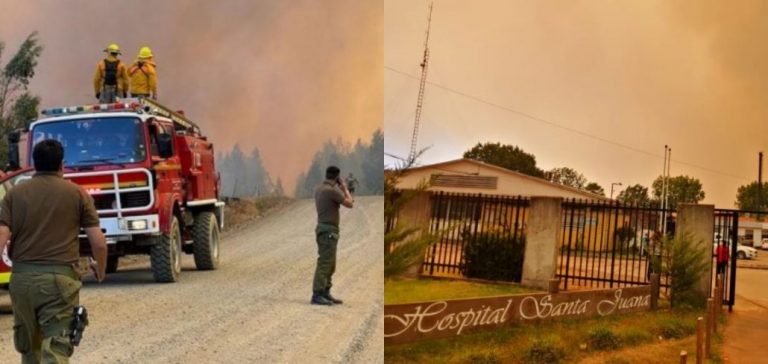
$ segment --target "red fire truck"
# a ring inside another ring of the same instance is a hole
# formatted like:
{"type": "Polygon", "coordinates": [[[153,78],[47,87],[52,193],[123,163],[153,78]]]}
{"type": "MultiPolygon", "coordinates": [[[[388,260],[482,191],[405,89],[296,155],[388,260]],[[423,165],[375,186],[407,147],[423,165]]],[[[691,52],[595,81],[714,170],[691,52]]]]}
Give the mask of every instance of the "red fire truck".
{"type": "MultiPolygon", "coordinates": [[[[180,278],[182,253],[193,254],[196,267],[202,270],[216,269],[219,262],[219,232],[224,226],[224,204],[219,198],[219,176],[215,169],[213,144],[202,135],[199,127],[178,111],[174,111],[150,99],[127,99],[120,103],[78,106],[43,110],[43,117],[31,123],[28,129],[9,135],[11,165],[20,169],[0,179],[0,197],[12,186],[32,177],[31,150],[36,143],[45,139],[58,139],[64,147],[64,177],[81,186],[93,197],[109,247],[107,271],[116,272],[120,257],[132,254],[149,254],[153,278],[159,282],[175,282],[180,278]]],[[[81,254],[89,254],[89,245],[83,233],[81,237],[81,254]]],[[[0,262],[0,285],[4,278],[0,262]]]]}

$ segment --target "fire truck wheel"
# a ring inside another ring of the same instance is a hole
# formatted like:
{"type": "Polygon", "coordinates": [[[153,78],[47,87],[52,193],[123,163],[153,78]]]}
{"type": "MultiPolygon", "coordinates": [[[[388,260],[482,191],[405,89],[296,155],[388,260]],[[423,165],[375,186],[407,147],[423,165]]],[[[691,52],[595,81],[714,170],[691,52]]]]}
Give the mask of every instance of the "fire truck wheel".
{"type": "Polygon", "coordinates": [[[170,235],[163,235],[161,241],[152,246],[150,252],[151,268],[154,278],[158,282],[178,282],[181,271],[181,235],[177,218],[174,216],[171,223],[171,230],[170,235]]]}
{"type": "Polygon", "coordinates": [[[119,256],[115,255],[111,255],[107,257],[107,259],[106,272],[111,274],[116,272],[118,268],[119,262],[119,256]]]}
{"type": "Polygon", "coordinates": [[[217,268],[219,261],[219,232],[218,223],[215,214],[211,212],[201,212],[195,217],[195,221],[192,232],[193,240],[193,254],[196,267],[200,270],[212,270],[217,268]]]}

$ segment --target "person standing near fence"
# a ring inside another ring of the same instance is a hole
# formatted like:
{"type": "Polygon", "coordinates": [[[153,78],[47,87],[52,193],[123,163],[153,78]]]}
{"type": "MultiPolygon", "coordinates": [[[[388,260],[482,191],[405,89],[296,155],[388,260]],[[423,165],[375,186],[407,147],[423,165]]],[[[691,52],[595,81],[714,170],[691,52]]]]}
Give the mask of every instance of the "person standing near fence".
{"type": "Polygon", "coordinates": [[[652,231],[649,235],[648,259],[647,272],[647,279],[650,280],[651,273],[661,273],[661,259],[662,243],[661,238],[662,234],[658,231],[652,231]]]}
{"type": "Polygon", "coordinates": [[[310,304],[321,305],[343,304],[342,300],[334,298],[330,293],[331,285],[331,278],[335,271],[336,263],[336,253],[339,236],[339,229],[340,217],[339,210],[341,205],[352,209],[354,201],[344,181],[340,176],[340,169],[335,166],[329,166],[326,170],[325,180],[315,191],[315,201],[318,219],[315,231],[318,248],[318,259],[313,281],[313,292],[310,304]]]}
{"type": "Polygon", "coordinates": [[[720,274],[725,274],[726,269],[730,257],[728,247],[722,239],[720,239],[717,246],[716,251],[717,273],[720,274]]]}

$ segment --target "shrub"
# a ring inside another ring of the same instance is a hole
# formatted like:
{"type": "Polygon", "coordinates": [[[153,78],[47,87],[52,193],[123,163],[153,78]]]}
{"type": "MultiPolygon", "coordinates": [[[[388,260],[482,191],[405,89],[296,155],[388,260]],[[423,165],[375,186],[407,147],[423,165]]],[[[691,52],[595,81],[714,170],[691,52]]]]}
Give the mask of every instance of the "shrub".
{"type": "Polygon", "coordinates": [[[683,319],[683,318],[670,317],[659,320],[659,335],[665,338],[679,339],[693,334],[696,330],[695,321],[683,319]]]}
{"type": "Polygon", "coordinates": [[[479,233],[469,237],[464,250],[464,257],[463,274],[468,277],[492,280],[499,280],[520,282],[521,278],[525,246],[525,238],[521,236],[517,237],[506,237],[490,233],[479,233]]]}
{"type": "Polygon", "coordinates": [[[612,357],[608,359],[607,359],[605,363],[606,364],[628,364],[632,363],[628,360],[620,357],[612,357]]]}
{"type": "Polygon", "coordinates": [[[665,252],[664,257],[664,272],[670,275],[670,287],[671,291],[670,302],[673,307],[685,307],[702,308],[706,302],[706,294],[698,292],[695,288],[701,276],[709,273],[710,265],[711,246],[701,243],[706,246],[702,249],[695,246],[689,233],[683,233],[681,237],[673,239],[664,239],[663,244],[665,252]]]}
{"type": "Polygon", "coordinates": [[[525,359],[526,363],[539,364],[537,363],[556,364],[565,358],[565,350],[559,345],[558,345],[554,339],[549,338],[547,339],[539,339],[534,341],[525,353],[525,359]]]}
{"type": "Polygon", "coordinates": [[[632,346],[644,343],[653,341],[653,335],[649,332],[641,329],[635,328],[629,328],[624,331],[620,336],[621,342],[625,345],[632,346]]]}
{"type": "Polygon", "coordinates": [[[501,364],[502,362],[500,358],[494,354],[474,354],[467,358],[463,363],[470,364],[501,364]]]}
{"type": "Polygon", "coordinates": [[[606,327],[601,326],[593,329],[588,332],[588,338],[587,338],[590,348],[594,348],[596,350],[615,350],[623,346],[619,336],[615,334],[612,330],[606,327]]]}

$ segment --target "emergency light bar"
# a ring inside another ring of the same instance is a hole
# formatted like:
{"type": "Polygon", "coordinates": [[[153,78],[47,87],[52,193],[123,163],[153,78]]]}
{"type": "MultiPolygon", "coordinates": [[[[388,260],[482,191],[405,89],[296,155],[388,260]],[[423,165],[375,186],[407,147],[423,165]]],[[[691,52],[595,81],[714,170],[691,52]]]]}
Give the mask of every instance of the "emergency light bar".
{"type": "Polygon", "coordinates": [[[141,104],[133,102],[134,103],[121,103],[101,104],[85,105],[57,108],[46,109],[41,112],[43,115],[52,116],[81,113],[83,112],[106,111],[131,110],[137,110],[141,108],[141,104]]]}

